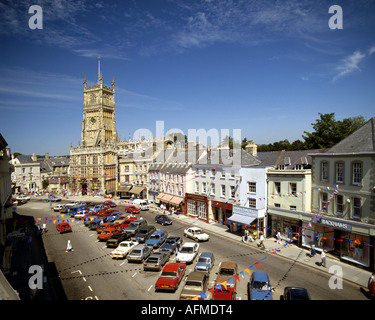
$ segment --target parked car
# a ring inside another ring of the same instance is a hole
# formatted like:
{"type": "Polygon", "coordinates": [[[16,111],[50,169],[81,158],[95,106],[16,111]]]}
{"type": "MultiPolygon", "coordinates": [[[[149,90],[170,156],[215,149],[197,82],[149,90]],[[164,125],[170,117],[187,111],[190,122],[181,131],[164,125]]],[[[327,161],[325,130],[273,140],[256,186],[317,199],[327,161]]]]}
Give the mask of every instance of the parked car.
{"type": "Polygon", "coordinates": [[[133,199],[133,204],[139,207],[140,210],[144,211],[149,209],[149,208],[147,200],[139,199],[135,199],[134,201],[133,199]]]}
{"type": "Polygon", "coordinates": [[[169,236],[164,243],[160,248],[159,251],[168,251],[170,255],[172,255],[179,250],[179,249],[183,242],[183,240],[181,237],[177,236],[169,236]]]}
{"type": "Polygon", "coordinates": [[[152,248],[148,246],[144,245],[139,245],[133,249],[127,256],[128,263],[129,262],[141,262],[146,259],[148,258],[148,257],[152,252],[152,248]]]}
{"type": "Polygon", "coordinates": [[[157,215],[155,218],[155,222],[158,223],[159,223],[164,226],[165,225],[172,225],[172,220],[170,218],[165,215],[157,215]]]}
{"type": "Polygon", "coordinates": [[[248,283],[248,288],[247,286],[248,294],[248,300],[271,300],[273,299],[272,294],[272,290],[269,278],[267,273],[265,272],[253,272],[251,275],[250,280],[248,283]]]}
{"type": "Polygon", "coordinates": [[[121,229],[113,227],[109,228],[107,228],[102,231],[97,237],[98,240],[101,241],[106,241],[115,234],[123,232],[121,229]]]}
{"type": "Polygon", "coordinates": [[[191,263],[193,262],[198,253],[199,248],[199,244],[198,243],[188,242],[184,244],[183,244],[176,257],[176,262],[181,263],[187,263],[185,264],[191,263]]]}
{"type": "Polygon", "coordinates": [[[232,287],[230,287],[224,288],[222,285],[221,289],[215,288],[214,287],[213,294],[213,300],[236,300],[236,289],[232,287]]]}
{"type": "Polygon", "coordinates": [[[16,200],[19,201],[25,201],[25,202],[30,200],[30,196],[26,195],[20,195],[16,197],[16,200]]]}
{"type": "Polygon", "coordinates": [[[199,295],[207,290],[208,282],[209,277],[207,273],[197,272],[191,272],[188,276],[185,284],[181,292],[180,296],[180,300],[198,298],[198,300],[203,300],[203,298],[199,295]]]}
{"type": "Polygon", "coordinates": [[[72,232],[72,229],[69,223],[65,222],[61,222],[62,223],[58,223],[56,226],[57,231],[61,232],[60,233],[60,234],[63,233],[68,232],[72,232]]]}
{"type": "Polygon", "coordinates": [[[237,279],[233,277],[238,273],[238,268],[237,263],[229,261],[225,261],[220,263],[219,268],[215,282],[215,286],[216,285],[228,280],[230,278],[232,278],[233,282],[227,282],[227,287],[231,287],[235,289],[237,284],[237,279]]]}
{"type": "Polygon", "coordinates": [[[194,268],[194,271],[209,272],[210,272],[214,264],[215,260],[214,254],[210,252],[205,252],[201,253],[194,268]]]}
{"type": "Polygon", "coordinates": [[[114,234],[107,240],[106,245],[108,247],[117,247],[120,243],[129,239],[130,239],[130,235],[124,232],[121,232],[119,233],[114,234]]]}
{"type": "Polygon", "coordinates": [[[117,206],[116,203],[115,203],[112,201],[106,200],[108,201],[104,201],[103,204],[104,206],[115,207],[117,206]]]}
{"type": "Polygon", "coordinates": [[[134,241],[128,240],[130,241],[124,241],[120,243],[116,249],[111,252],[111,254],[112,258],[117,259],[122,258],[122,259],[126,257],[128,253],[138,245],[138,243],[134,241]]]}
{"type": "Polygon", "coordinates": [[[53,209],[55,212],[60,212],[60,209],[61,211],[64,207],[64,205],[60,204],[56,205],[55,205],[53,209]]]}
{"type": "Polygon", "coordinates": [[[148,225],[146,220],[142,219],[138,220],[133,220],[126,229],[123,230],[133,236],[136,234],[139,229],[147,225],[148,225]]]}
{"type": "Polygon", "coordinates": [[[154,232],[145,243],[146,245],[151,247],[155,249],[156,248],[160,247],[166,240],[168,236],[168,232],[165,230],[158,230],[154,232]]]}
{"type": "Polygon", "coordinates": [[[158,279],[155,284],[155,291],[163,290],[167,290],[176,291],[185,273],[186,268],[186,264],[176,263],[169,263],[164,266],[164,267],[158,279]]]}
{"type": "Polygon", "coordinates": [[[128,206],[124,208],[126,212],[133,213],[131,214],[136,214],[140,213],[140,209],[134,206],[128,206]]]}
{"type": "Polygon", "coordinates": [[[184,230],[184,236],[187,237],[188,237],[198,242],[199,241],[208,241],[209,239],[209,235],[205,233],[204,233],[202,229],[197,227],[190,227],[184,230]]]}
{"type": "Polygon", "coordinates": [[[115,227],[116,225],[113,223],[101,223],[103,224],[99,224],[96,229],[97,233],[101,233],[104,229],[111,227],[115,227]]]}
{"type": "Polygon", "coordinates": [[[281,297],[282,300],[310,300],[310,297],[308,292],[307,289],[299,287],[285,287],[284,289],[284,293],[281,297]]]}
{"type": "Polygon", "coordinates": [[[61,198],[54,196],[50,196],[46,198],[46,201],[49,202],[57,202],[62,200],[61,198]]]}
{"type": "Polygon", "coordinates": [[[134,240],[140,243],[145,243],[156,230],[156,229],[154,226],[148,225],[139,229],[135,235],[134,236],[134,240]]]}
{"type": "Polygon", "coordinates": [[[165,252],[154,252],[156,253],[151,253],[149,257],[145,260],[143,266],[144,270],[161,270],[161,269],[166,263],[169,259],[169,254],[165,252]]]}

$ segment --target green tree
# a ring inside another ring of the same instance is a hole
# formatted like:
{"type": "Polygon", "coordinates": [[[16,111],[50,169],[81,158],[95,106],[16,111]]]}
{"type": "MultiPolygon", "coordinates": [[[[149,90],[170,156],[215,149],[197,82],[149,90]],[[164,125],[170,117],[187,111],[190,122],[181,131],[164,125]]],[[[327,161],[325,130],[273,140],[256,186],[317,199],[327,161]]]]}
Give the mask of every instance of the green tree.
{"type": "Polygon", "coordinates": [[[331,113],[323,114],[319,113],[321,119],[316,119],[316,122],[312,124],[314,131],[311,133],[304,131],[305,135],[302,135],[305,141],[304,143],[306,149],[320,149],[329,148],[336,144],[362,126],[366,122],[363,116],[352,117],[346,118],[341,121],[337,121],[335,118],[335,113],[331,113]]]}

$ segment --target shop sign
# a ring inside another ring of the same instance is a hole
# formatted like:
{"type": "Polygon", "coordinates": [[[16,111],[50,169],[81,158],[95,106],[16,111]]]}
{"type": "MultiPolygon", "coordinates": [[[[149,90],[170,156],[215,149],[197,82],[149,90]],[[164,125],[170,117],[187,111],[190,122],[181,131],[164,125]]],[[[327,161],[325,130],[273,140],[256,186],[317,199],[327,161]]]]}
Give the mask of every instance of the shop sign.
{"type": "Polygon", "coordinates": [[[211,204],[213,207],[224,208],[222,209],[232,210],[232,204],[228,203],[221,202],[217,201],[212,201],[211,204]]]}
{"type": "Polygon", "coordinates": [[[246,207],[237,206],[233,206],[233,214],[239,214],[247,216],[256,218],[260,218],[258,210],[246,207]]]}
{"type": "Polygon", "coordinates": [[[335,229],[339,229],[347,231],[352,231],[352,225],[348,223],[336,221],[325,218],[322,217],[319,221],[319,223],[326,226],[331,227],[335,229]]]}

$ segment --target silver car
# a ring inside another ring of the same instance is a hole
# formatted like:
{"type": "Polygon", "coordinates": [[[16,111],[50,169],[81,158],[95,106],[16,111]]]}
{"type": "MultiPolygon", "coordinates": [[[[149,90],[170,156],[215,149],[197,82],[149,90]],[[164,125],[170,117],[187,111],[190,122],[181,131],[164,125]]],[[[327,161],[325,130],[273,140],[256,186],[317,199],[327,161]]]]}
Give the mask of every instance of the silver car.
{"type": "Polygon", "coordinates": [[[204,252],[202,253],[201,253],[196,264],[194,268],[194,271],[209,272],[212,268],[214,264],[215,261],[214,254],[210,252],[204,252]]]}
{"type": "Polygon", "coordinates": [[[129,262],[137,262],[141,263],[141,262],[149,257],[152,252],[152,248],[145,245],[139,245],[133,249],[127,256],[128,263],[129,262]]]}
{"type": "Polygon", "coordinates": [[[155,252],[157,253],[153,253],[145,260],[143,266],[145,271],[146,270],[161,270],[161,269],[169,259],[169,253],[165,252],[155,252]]]}

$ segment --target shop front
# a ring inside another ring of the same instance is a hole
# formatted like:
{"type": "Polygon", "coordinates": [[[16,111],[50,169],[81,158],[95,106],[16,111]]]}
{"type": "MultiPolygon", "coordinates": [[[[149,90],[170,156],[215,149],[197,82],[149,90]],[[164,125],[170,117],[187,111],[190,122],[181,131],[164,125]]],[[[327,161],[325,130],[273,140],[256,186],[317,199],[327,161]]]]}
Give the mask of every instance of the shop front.
{"type": "Polygon", "coordinates": [[[208,201],[207,197],[199,195],[197,195],[186,193],[186,200],[187,208],[186,213],[191,216],[196,217],[204,221],[209,222],[208,215],[208,201]]]}
{"type": "Polygon", "coordinates": [[[364,224],[328,217],[322,217],[309,224],[308,222],[303,222],[303,230],[302,245],[310,248],[312,243],[315,243],[317,251],[321,251],[324,249],[332,254],[337,256],[341,259],[357,265],[360,265],[366,268],[370,268],[373,254],[373,245],[369,230],[364,224]]]}
{"type": "Polygon", "coordinates": [[[263,231],[266,237],[264,226],[265,209],[253,209],[253,208],[237,206],[235,204],[232,211],[233,215],[227,219],[230,223],[230,231],[244,234],[244,231],[247,230],[251,232],[255,237],[258,237],[260,231],[263,231]]]}
{"type": "Polygon", "coordinates": [[[213,217],[214,221],[218,223],[225,224],[228,222],[228,218],[232,215],[232,204],[218,201],[211,200],[211,204],[213,217]]]}

